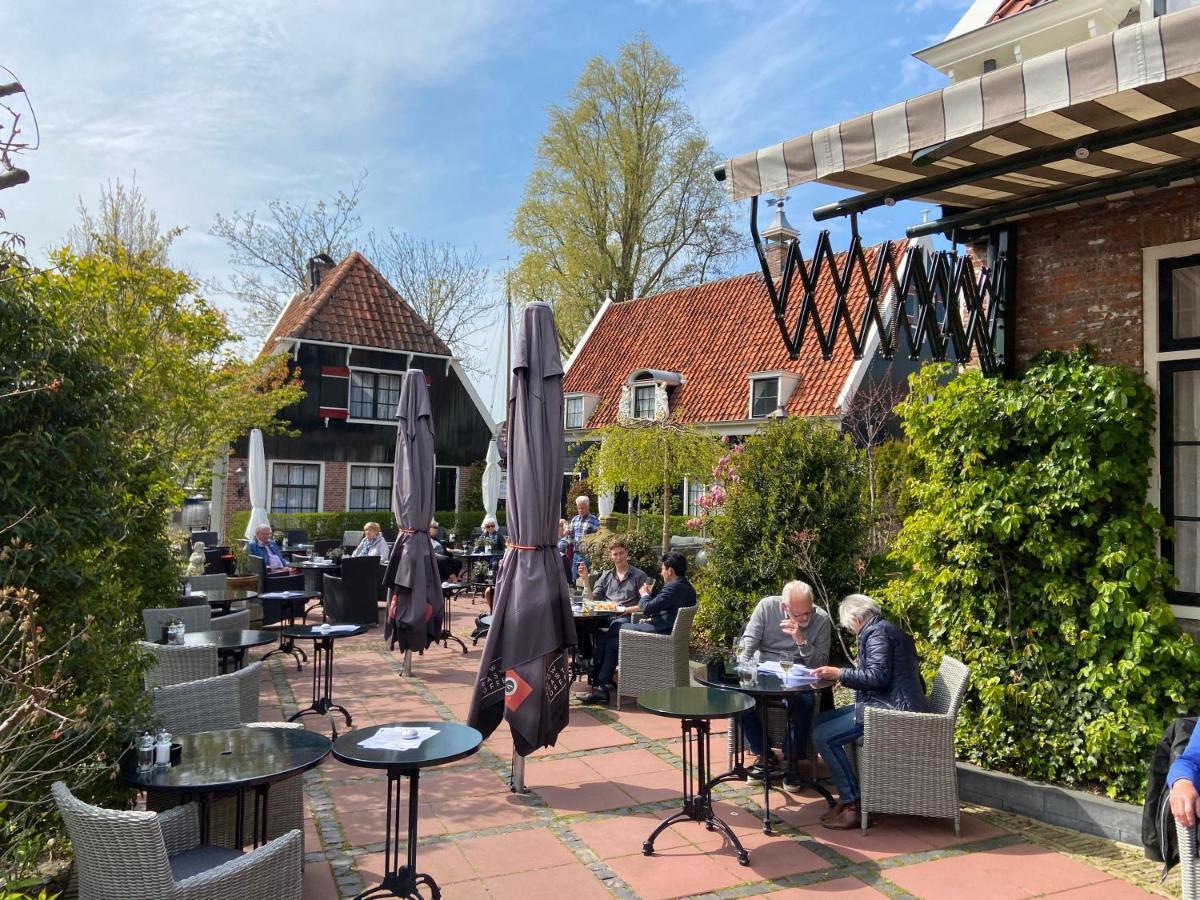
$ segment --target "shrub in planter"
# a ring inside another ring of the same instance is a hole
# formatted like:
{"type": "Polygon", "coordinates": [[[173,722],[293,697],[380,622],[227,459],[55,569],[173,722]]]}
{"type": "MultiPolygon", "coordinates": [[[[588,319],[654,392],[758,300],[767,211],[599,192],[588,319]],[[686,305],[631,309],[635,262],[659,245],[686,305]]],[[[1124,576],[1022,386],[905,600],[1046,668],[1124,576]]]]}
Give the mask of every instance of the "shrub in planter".
{"type": "Polygon", "coordinates": [[[761,597],[778,593],[788,580],[799,578],[823,584],[823,592],[834,600],[858,585],[858,569],[865,538],[865,517],[862,499],[864,472],[860,450],[829,424],[797,417],[770,421],[761,432],[746,438],[735,468],[726,474],[724,513],[712,518],[707,530],[712,541],[707,564],[696,580],[701,605],[697,620],[699,632],[711,645],[730,646],[761,597]]]}
{"type": "Polygon", "coordinates": [[[962,759],[1040,780],[1101,789],[1112,797],[1140,802],[1147,759],[1168,721],[1194,708],[1200,649],[1180,631],[1164,596],[1172,574],[1156,550],[1163,519],[1146,501],[1155,401],[1139,372],[1096,364],[1087,351],[1042,356],[1020,381],[1000,381],[969,371],[940,386],[945,366],[927,366],[914,376],[909,398],[900,410],[923,476],[909,485],[915,507],[898,534],[893,559],[904,574],[886,586],[883,597],[915,636],[923,662],[931,673],[944,653],[960,658],[972,668],[972,685],[960,714],[957,744],[962,759]]]}

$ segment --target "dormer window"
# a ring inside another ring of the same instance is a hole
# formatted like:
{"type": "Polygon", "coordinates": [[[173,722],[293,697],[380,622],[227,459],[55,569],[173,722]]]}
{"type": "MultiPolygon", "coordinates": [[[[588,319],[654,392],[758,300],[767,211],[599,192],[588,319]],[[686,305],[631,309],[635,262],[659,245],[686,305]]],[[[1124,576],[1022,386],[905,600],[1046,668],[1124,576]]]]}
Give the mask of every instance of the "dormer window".
{"type": "Polygon", "coordinates": [[[643,384],[635,384],[633,388],[633,417],[637,419],[655,419],[656,387],[654,383],[645,383],[643,384]]]}
{"type": "Polygon", "coordinates": [[[574,428],[582,428],[584,419],[583,412],[583,396],[569,396],[565,398],[565,427],[569,429],[574,428]]]}
{"type": "Polygon", "coordinates": [[[770,376],[751,379],[751,401],[750,418],[766,418],[780,406],[779,376],[770,376]]]}

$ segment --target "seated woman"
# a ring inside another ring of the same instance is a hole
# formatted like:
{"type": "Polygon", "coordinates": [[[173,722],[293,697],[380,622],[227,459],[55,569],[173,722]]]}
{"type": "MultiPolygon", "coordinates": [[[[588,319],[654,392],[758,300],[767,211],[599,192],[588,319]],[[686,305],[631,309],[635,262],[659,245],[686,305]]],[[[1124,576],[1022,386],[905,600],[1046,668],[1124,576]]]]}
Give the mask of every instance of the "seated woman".
{"type": "Polygon", "coordinates": [[[366,522],[363,527],[363,537],[359,544],[353,552],[352,556],[356,557],[371,556],[379,557],[381,564],[387,564],[389,553],[387,541],[381,533],[380,525],[376,522],[366,522]]]}
{"type": "Polygon", "coordinates": [[[481,524],[482,533],[475,541],[475,551],[494,555],[499,555],[503,553],[506,545],[503,536],[499,534],[496,518],[489,515],[484,518],[481,524]]]}
{"type": "Polygon", "coordinates": [[[878,706],[907,712],[927,712],[929,708],[923,688],[913,639],[896,625],[882,618],[879,604],[865,594],[850,594],[839,605],[839,623],[857,634],[857,664],[854,668],[818,667],[812,671],[821,679],[837,682],[856,691],[854,705],[827,711],[818,716],[813,731],[813,740],[839,791],[839,803],[821,817],[824,827],[843,830],[858,827],[860,820],[859,800],[860,790],[854,767],[843,748],[863,736],[864,706],[878,706]]]}
{"type": "Polygon", "coordinates": [[[430,523],[430,533],[431,543],[440,577],[443,583],[457,583],[462,569],[462,562],[448,553],[442,543],[436,536],[439,532],[439,527],[436,519],[430,523]]]}

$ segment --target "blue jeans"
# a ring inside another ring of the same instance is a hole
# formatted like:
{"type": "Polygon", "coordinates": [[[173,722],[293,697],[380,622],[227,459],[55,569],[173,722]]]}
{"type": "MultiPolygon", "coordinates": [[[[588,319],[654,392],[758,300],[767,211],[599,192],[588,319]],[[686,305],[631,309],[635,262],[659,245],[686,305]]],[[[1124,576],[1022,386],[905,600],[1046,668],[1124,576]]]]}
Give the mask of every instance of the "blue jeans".
{"type": "Polygon", "coordinates": [[[863,735],[863,725],[855,721],[855,706],[847,706],[824,712],[817,717],[813,732],[813,737],[817,750],[827,767],[838,790],[840,803],[846,804],[858,801],[860,793],[857,777],[853,766],[844,748],[846,744],[851,744],[863,735]]]}
{"type": "MultiPolygon", "coordinates": [[[[807,742],[814,704],[814,694],[810,692],[786,698],[784,702],[787,709],[787,726],[785,730],[782,752],[786,758],[791,753],[791,746],[795,746],[799,758],[807,757],[807,742]]],[[[740,718],[740,724],[747,745],[755,755],[762,756],[764,752],[761,713],[757,707],[742,714],[740,718]]]]}

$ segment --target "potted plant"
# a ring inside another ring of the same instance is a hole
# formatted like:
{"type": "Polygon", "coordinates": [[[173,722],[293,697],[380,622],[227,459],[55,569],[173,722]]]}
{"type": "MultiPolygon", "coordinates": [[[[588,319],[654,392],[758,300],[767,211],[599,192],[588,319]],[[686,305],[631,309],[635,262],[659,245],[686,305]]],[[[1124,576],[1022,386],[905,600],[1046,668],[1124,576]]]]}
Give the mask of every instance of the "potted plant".
{"type": "Polygon", "coordinates": [[[710,651],[706,660],[707,676],[710,681],[724,681],[731,665],[730,653],[723,648],[718,647],[710,651]]]}

